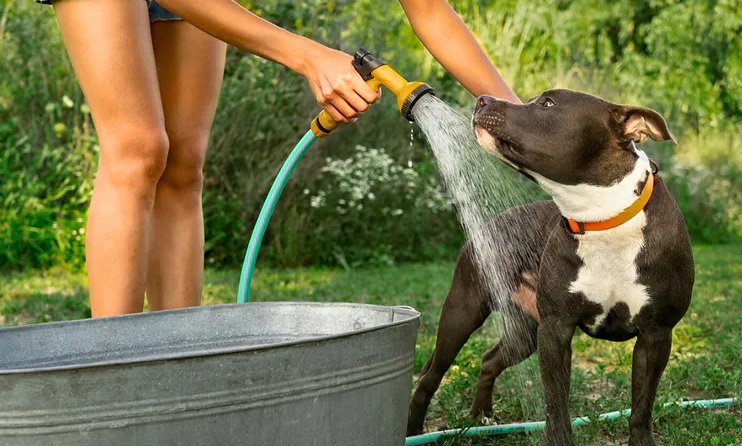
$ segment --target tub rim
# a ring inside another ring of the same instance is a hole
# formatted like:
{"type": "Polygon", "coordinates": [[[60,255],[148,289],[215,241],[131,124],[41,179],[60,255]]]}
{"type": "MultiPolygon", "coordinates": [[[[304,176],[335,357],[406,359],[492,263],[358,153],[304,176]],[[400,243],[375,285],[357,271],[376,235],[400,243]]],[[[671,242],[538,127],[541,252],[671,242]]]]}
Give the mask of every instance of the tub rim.
{"type": "Polygon", "coordinates": [[[310,336],[296,340],[262,344],[252,344],[248,346],[234,346],[205,349],[196,349],[185,352],[169,352],[148,357],[143,355],[134,360],[123,358],[93,361],[82,364],[69,364],[57,366],[6,369],[0,359],[0,376],[7,376],[70,370],[78,370],[123,365],[138,365],[176,360],[190,359],[262,350],[334,340],[377,331],[396,326],[412,323],[419,324],[420,312],[409,306],[389,306],[372,304],[345,302],[323,302],[281,301],[279,302],[259,302],[206,305],[183,308],[96,318],[89,318],[0,328],[0,343],[4,332],[18,332],[37,330],[41,327],[48,330],[60,325],[73,326],[92,323],[90,321],[123,321],[136,318],[154,318],[176,313],[184,314],[202,311],[205,307],[212,311],[227,311],[232,307],[261,306],[353,307],[358,307],[389,311],[392,321],[356,330],[334,334],[310,336]],[[398,315],[403,317],[398,320],[394,320],[398,315]]]}

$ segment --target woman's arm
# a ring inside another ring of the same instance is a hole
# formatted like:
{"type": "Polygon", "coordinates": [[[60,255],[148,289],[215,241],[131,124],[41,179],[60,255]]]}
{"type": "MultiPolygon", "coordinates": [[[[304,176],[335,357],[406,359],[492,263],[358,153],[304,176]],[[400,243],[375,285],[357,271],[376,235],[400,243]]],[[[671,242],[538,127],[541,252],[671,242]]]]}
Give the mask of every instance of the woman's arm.
{"type": "Polygon", "coordinates": [[[463,21],[445,0],[399,0],[409,20],[414,32],[430,52],[441,64],[448,71],[471,93],[475,96],[487,94],[516,103],[522,103],[506,83],[496,68],[490,61],[463,21]]]}
{"type": "Polygon", "coordinates": [[[157,0],[161,5],[207,33],[225,42],[245,51],[281,64],[305,77],[318,103],[336,120],[340,122],[351,121],[368,108],[368,104],[376,101],[377,95],[363,80],[352,67],[350,55],[331,49],[311,40],[291,33],[257,16],[231,0],[212,0],[204,1],[182,0],[157,0]]]}

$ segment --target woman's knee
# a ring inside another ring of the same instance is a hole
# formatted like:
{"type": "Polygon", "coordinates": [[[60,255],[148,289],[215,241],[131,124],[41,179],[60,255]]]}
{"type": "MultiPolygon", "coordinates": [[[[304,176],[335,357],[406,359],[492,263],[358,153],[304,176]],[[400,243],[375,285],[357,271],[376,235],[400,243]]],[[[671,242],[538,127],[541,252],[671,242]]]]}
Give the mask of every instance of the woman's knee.
{"type": "Polygon", "coordinates": [[[165,186],[176,192],[190,193],[195,192],[200,193],[203,187],[203,168],[205,160],[206,148],[208,144],[208,133],[198,133],[192,134],[169,134],[170,148],[167,164],[160,179],[160,187],[165,186]]]}
{"type": "Polygon", "coordinates": [[[153,196],[156,190],[157,185],[167,165],[169,146],[168,136],[163,126],[139,126],[128,128],[122,127],[111,133],[100,134],[101,144],[101,150],[99,178],[117,187],[127,188],[135,192],[153,196]]]}

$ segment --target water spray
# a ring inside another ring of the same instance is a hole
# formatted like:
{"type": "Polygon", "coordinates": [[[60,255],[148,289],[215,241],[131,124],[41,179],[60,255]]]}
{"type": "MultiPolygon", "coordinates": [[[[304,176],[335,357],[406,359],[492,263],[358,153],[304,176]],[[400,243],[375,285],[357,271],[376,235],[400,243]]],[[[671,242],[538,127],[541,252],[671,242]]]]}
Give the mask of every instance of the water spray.
{"type": "MultiPolygon", "coordinates": [[[[281,168],[274,182],[262,207],[252,233],[248,246],[241,273],[237,299],[238,303],[244,303],[248,302],[251,281],[261,242],[273,211],[291,173],[304,154],[317,138],[324,138],[338,126],[338,122],[333,119],[327,111],[323,111],[310,123],[310,129],[295,147],[281,168]]],[[[352,64],[355,69],[373,90],[378,92],[382,85],[395,95],[397,106],[401,114],[409,121],[413,121],[412,110],[420,98],[428,94],[434,94],[434,90],[428,85],[422,82],[409,82],[381,59],[361,47],[355,54],[352,64]]]]}

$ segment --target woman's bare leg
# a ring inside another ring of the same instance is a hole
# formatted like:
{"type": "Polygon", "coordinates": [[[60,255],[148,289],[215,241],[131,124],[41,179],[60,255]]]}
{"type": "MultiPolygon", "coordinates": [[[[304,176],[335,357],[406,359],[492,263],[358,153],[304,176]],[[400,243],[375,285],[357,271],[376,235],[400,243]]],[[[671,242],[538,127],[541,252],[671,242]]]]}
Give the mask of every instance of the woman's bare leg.
{"type": "Polygon", "coordinates": [[[77,76],[91,110],[101,146],[99,166],[88,219],[86,249],[92,316],[97,317],[142,311],[151,233],[152,214],[157,184],[166,166],[168,143],[152,46],[146,2],[130,0],[58,0],[54,5],[63,38],[77,76]]]}
{"type": "Polygon", "coordinates": [[[222,80],[226,50],[225,44],[183,21],[152,22],[151,30],[167,133],[170,145],[166,166],[157,187],[152,225],[152,240],[146,286],[147,301],[150,310],[157,310],[199,305],[203,275],[204,237],[202,199],[203,167],[210,129],[213,121],[222,80]]]}

